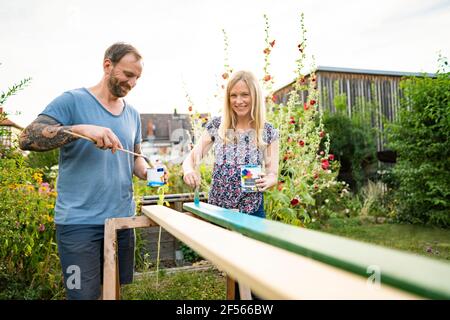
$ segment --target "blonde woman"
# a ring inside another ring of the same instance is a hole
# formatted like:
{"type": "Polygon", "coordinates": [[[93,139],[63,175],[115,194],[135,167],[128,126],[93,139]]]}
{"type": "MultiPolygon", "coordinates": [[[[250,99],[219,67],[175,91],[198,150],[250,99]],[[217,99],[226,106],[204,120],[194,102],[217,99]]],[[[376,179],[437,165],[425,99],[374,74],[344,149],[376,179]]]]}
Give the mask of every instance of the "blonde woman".
{"type": "Polygon", "coordinates": [[[229,209],[237,209],[241,212],[265,218],[263,192],[277,184],[279,152],[278,131],[265,120],[265,108],[264,101],[258,81],[252,73],[247,71],[239,71],[232,75],[227,85],[223,111],[223,115],[212,119],[206,125],[206,129],[197,145],[193,149],[183,163],[184,179],[185,183],[192,187],[197,187],[200,183],[200,177],[196,167],[207,152],[214,146],[215,160],[208,203],[229,209]],[[240,187],[242,174],[247,167],[254,167],[262,169],[256,181],[255,192],[248,192],[240,187]]]}

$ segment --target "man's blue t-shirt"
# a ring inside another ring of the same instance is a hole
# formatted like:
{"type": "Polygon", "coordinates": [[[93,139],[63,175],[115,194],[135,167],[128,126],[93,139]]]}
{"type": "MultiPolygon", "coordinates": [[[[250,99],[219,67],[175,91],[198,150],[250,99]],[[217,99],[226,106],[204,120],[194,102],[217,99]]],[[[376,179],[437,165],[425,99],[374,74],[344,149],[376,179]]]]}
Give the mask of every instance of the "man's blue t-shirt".
{"type": "MultiPolygon", "coordinates": [[[[59,173],[57,181],[57,199],[55,209],[55,224],[104,224],[105,219],[113,217],[126,217],[134,215],[135,207],[133,196],[132,178],[134,166],[134,156],[124,152],[118,151],[113,155],[110,150],[102,150],[96,147],[94,143],[83,139],[79,139],[60,148],[59,165],[59,173]]],[[[128,150],[134,151],[134,144],[141,144],[141,125],[139,113],[126,102],[120,115],[114,115],[104,108],[96,98],[85,87],[65,92],[50,103],[41,114],[52,117],[65,126],[84,124],[100,126],[110,128],[120,140],[123,147],[128,150]]]]}

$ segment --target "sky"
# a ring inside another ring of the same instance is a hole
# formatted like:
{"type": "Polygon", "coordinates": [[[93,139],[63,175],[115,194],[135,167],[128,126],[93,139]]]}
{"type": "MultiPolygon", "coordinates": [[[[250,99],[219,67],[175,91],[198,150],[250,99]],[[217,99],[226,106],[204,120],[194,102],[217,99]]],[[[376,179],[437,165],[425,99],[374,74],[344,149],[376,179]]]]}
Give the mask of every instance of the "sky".
{"type": "Polygon", "coordinates": [[[175,107],[179,113],[186,113],[189,105],[186,94],[190,97],[196,111],[217,113],[223,104],[219,99],[225,58],[223,28],[228,36],[228,62],[234,70],[252,70],[259,79],[263,77],[265,39],[264,14],[268,15],[270,40],[276,40],[270,59],[270,72],[274,78],[274,89],[282,87],[294,79],[300,34],[300,13],[304,13],[307,32],[307,55],[314,55],[316,65],[350,68],[413,72],[436,72],[438,52],[448,58],[450,54],[450,0],[222,0],[130,0],[126,1],[110,0],[1,0],[0,8],[0,92],[27,77],[33,77],[28,87],[9,99],[2,108],[10,114],[9,118],[22,126],[28,125],[55,97],[70,89],[93,86],[99,82],[103,74],[102,61],[105,49],[117,40],[133,44],[144,57],[143,75],[125,100],[142,113],[172,113],[175,107]]]}

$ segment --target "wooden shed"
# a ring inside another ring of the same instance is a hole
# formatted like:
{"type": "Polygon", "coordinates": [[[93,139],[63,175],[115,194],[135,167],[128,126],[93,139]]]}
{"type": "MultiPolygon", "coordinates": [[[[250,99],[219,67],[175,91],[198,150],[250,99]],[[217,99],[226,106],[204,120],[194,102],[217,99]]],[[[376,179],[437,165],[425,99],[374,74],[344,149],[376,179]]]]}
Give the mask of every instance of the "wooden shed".
{"type": "MultiPolygon", "coordinates": [[[[385,122],[395,121],[399,109],[401,96],[400,82],[403,77],[412,76],[428,76],[433,77],[436,75],[432,74],[391,71],[343,68],[319,66],[316,71],[317,80],[320,97],[319,105],[322,110],[328,110],[335,112],[334,98],[338,95],[345,94],[347,98],[347,113],[350,117],[356,109],[371,113],[371,118],[372,126],[379,129],[379,133],[377,137],[377,151],[385,150],[386,138],[384,132],[385,122]],[[377,110],[368,110],[369,105],[375,105],[377,110]]],[[[294,81],[275,91],[276,103],[282,103],[286,104],[288,100],[288,94],[293,88],[294,81]]],[[[307,97],[307,92],[301,92],[302,100],[306,101],[307,97]]]]}

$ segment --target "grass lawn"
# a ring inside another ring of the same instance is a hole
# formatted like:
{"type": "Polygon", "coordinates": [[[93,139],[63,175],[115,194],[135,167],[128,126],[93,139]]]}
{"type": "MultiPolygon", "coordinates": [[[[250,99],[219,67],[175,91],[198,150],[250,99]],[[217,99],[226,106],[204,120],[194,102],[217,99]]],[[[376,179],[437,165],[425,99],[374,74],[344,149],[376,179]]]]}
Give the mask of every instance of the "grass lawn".
{"type": "Polygon", "coordinates": [[[319,230],[331,233],[337,235],[375,244],[406,251],[429,257],[450,261],[450,230],[438,228],[413,225],[397,224],[385,224],[364,223],[359,219],[354,219],[330,219],[325,225],[318,228],[319,230]]]}
{"type": "Polygon", "coordinates": [[[226,279],[218,270],[208,270],[206,271],[199,271],[189,272],[185,271],[174,273],[168,273],[160,272],[157,286],[156,281],[156,273],[143,276],[142,278],[123,288],[122,299],[129,300],[196,300],[226,300],[226,279]]]}

